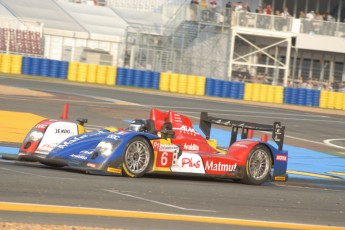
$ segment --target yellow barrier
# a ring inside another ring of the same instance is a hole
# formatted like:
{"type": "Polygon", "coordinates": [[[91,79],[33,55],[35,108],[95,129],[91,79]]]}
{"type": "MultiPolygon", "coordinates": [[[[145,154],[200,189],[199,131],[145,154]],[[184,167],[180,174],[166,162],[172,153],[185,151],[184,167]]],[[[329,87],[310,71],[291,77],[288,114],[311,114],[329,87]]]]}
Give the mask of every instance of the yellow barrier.
{"type": "Polygon", "coordinates": [[[163,91],[169,91],[170,77],[171,74],[166,72],[162,72],[160,75],[159,89],[163,91]]]}
{"type": "Polygon", "coordinates": [[[178,84],[178,93],[185,94],[187,93],[187,75],[183,74],[180,74],[178,84]]]}
{"type": "Polygon", "coordinates": [[[284,98],[284,87],[282,86],[274,86],[275,88],[275,94],[274,92],[275,98],[274,103],[281,104],[283,104],[284,98]]]}
{"type": "Polygon", "coordinates": [[[274,103],[275,101],[275,86],[271,85],[269,85],[267,91],[267,102],[270,103],[274,103]]]}
{"type": "Polygon", "coordinates": [[[79,63],[77,73],[77,81],[80,82],[86,82],[87,77],[88,65],[89,64],[83,63],[79,63]]]}
{"type": "MultiPolygon", "coordinates": [[[[0,67],[1,67],[2,59],[3,54],[0,53],[0,67]]],[[[1,70],[0,68],[0,73],[1,71],[1,70]]]]}
{"type": "Polygon", "coordinates": [[[269,85],[261,84],[260,86],[260,90],[259,101],[262,102],[267,102],[268,100],[268,91],[269,85]]]}
{"type": "Polygon", "coordinates": [[[5,73],[10,73],[11,71],[11,55],[7,54],[3,54],[2,57],[0,72],[5,73]]]}
{"type": "Polygon", "coordinates": [[[252,100],[258,102],[260,100],[261,90],[261,84],[254,84],[253,89],[253,91],[252,100]]]}
{"type": "Polygon", "coordinates": [[[329,95],[329,91],[320,91],[320,96],[319,107],[322,108],[327,108],[328,98],[329,95]]]}
{"type": "Polygon", "coordinates": [[[11,55],[11,68],[10,72],[13,74],[21,74],[22,66],[22,56],[20,55],[11,55]]]}
{"type": "Polygon", "coordinates": [[[244,96],[244,100],[248,100],[248,101],[252,100],[253,91],[254,85],[253,83],[245,83],[244,96]]]}
{"type": "Polygon", "coordinates": [[[70,81],[76,81],[77,79],[78,67],[79,63],[75,62],[69,62],[68,71],[67,79],[70,81]]]}
{"type": "Polygon", "coordinates": [[[342,109],[345,110],[345,93],[341,93],[343,94],[343,98],[342,109]]]}
{"type": "Polygon", "coordinates": [[[204,96],[205,94],[205,93],[206,77],[204,76],[200,76],[196,77],[196,95],[200,96],[204,96]]]}
{"type": "Polygon", "coordinates": [[[108,66],[107,68],[107,72],[106,83],[107,85],[114,86],[116,81],[116,74],[117,70],[116,67],[112,66],[108,66]]]}
{"type": "Polygon", "coordinates": [[[335,92],[329,92],[327,104],[327,108],[332,109],[336,108],[335,107],[335,104],[336,96],[335,92]]]}
{"type": "Polygon", "coordinates": [[[343,93],[339,92],[336,92],[335,95],[335,109],[341,110],[343,107],[343,93]]]}
{"type": "Polygon", "coordinates": [[[170,80],[169,91],[172,92],[178,92],[178,91],[179,75],[175,73],[172,73],[170,76],[170,80]]]}
{"type": "Polygon", "coordinates": [[[98,64],[97,68],[96,83],[100,84],[104,84],[106,83],[107,71],[107,66],[99,65],[98,64]]]}
{"type": "Polygon", "coordinates": [[[188,75],[187,82],[187,94],[191,95],[195,95],[196,93],[196,76],[190,75],[188,75]]]}
{"type": "Polygon", "coordinates": [[[97,66],[96,64],[88,64],[87,77],[87,82],[90,83],[94,83],[96,82],[97,66]]]}

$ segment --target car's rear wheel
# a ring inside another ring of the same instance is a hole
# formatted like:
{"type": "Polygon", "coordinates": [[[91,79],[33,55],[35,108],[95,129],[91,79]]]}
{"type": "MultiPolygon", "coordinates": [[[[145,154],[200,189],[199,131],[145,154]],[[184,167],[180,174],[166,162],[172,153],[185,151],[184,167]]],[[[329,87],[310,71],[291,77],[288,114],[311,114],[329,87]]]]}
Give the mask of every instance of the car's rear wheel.
{"type": "Polygon", "coordinates": [[[271,171],[272,165],[272,161],[270,151],[265,145],[259,144],[252,149],[247,159],[246,167],[245,172],[244,178],[241,181],[242,183],[255,185],[259,185],[268,180],[271,171]]]}
{"type": "Polygon", "coordinates": [[[135,137],[129,141],[125,149],[123,156],[123,171],[126,176],[133,177],[140,177],[142,176],[148,171],[152,164],[153,156],[153,151],[151,146],[148,142],[144,137],[135,137]]]}

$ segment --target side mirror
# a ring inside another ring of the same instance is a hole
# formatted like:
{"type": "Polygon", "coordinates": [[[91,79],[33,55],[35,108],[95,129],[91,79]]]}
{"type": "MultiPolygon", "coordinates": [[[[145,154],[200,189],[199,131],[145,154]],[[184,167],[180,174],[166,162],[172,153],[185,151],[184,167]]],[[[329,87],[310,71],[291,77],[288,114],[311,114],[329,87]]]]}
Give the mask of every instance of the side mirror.
{"type": "Polygon", "coordinates": [[[88,119],[84,118],[77,118],[78,124],[82,126],[84,126],[84,124],[88,122],[88,119]]]}

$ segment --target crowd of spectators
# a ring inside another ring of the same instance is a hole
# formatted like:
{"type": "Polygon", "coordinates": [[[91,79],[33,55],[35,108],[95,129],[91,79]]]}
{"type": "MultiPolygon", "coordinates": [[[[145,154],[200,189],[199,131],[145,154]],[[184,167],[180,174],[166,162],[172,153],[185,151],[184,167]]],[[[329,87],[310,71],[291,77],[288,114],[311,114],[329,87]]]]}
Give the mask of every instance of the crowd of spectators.
{"type": "Polygon", "coordinates": [[[343,82],[336,80],[332,82],[331,82],[328,80],[321,81],[310,79],[301,79],[303,78],[293,81],[289,81],[288,83],[288,87],[303,88],[308,89],[323,90],[341,92],[345,92],[345,82],[343,82]]]}
{"type": "MultiPolygon", "coordinates": [[[[244,1],[242,2],[228,1],[225,6],[225,8],[219,4],[217,0],[191,0],[192,20],[198,19],[204,21],[210,21],[220,23],[226,23],[230,21],[233,14],[233,12],[249,12],[267,15],[270,15],[286,17],[294,17],[290,10],[286,6],[282,9],[272,9],[272,4],[266,4],[263,6],[258,6],[258,8],[254,10],[250,9],[249,3],[244,1]]],[[[315,12],[313,9],[308,12],[301,10],[298,15],[294,15],[298,18],[302,19],[302,28],[303,32],[308,33],[321,33],[331,35],[332,30],[327,23],[324,27],[321,22],[336,22],[335,17],[329,13],[325,12],[315,12]]]]}

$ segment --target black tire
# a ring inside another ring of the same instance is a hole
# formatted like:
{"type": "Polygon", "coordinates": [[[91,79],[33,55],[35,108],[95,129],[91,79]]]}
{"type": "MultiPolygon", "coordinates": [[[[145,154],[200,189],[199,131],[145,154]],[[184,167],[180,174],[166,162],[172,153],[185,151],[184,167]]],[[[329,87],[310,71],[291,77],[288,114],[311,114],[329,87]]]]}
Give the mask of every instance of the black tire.
{"type": "Polygon", "coordinates": [[[152,167],[153,157],[153,150],[149,142],[143,137],[137,136],[139,137],[135,137],[129,141],[124,151],[123,156],[123,162],[122,166],[124,175],[130,177],[141,177],[152,167]]]}
{"type": "Polygon", "coordinates": [[[272,166],[272,160],[270,151],[265,145],[259,144],[253,148],[248,156],[246,164],[245,172],[244,177],[241,181],[241,183],[253,185],[259,185],[267,181],[270,175],[271,170],[272,166]]]}

